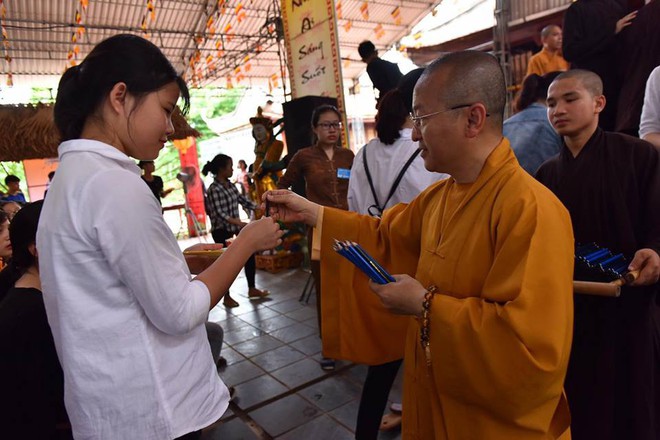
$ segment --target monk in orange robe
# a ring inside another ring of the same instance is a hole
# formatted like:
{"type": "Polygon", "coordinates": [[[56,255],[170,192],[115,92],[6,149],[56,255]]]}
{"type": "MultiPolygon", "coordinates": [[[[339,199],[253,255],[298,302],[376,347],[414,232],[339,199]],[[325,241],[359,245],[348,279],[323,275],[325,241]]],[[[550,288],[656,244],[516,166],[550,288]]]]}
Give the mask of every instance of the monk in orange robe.
{"type": "Polygon", "coordinates": [[[368,363],[382,363],[399,358],[404,349],[403,438],[418,440],[443,439],[570,439],[570,418],[563,388],[572,337],[573,238],[569,214],[554,195],[521,169],[502,131],[505,91],[504,75],[496,59],[486,53],[468,51],[451,54],[429,65],[414,89],[413,138],[419,141],[427,170],[448,173],[453,177],[430,186],[408,205],[399,204],[386,211],[381,219],[319,206],[285,190],[267,192],[271,215],[283,221],[303,221],[316,227],[314,250],[320,250],[323,281],[334,294],[323,298],[323,355],[368,363]],[[368,282],[361,272],[332,250],[333,238],[358,242],[394,275],[397,281],[383,285],[368,282]],[[405,342],[397,335],[405,328],[405,342]]]}

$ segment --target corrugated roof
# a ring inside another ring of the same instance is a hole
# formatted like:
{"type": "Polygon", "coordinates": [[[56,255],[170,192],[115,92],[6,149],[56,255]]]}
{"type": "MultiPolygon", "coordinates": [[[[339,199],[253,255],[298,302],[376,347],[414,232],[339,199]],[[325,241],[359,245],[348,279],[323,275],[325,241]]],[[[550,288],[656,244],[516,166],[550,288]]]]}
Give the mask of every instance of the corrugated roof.
{"type": "MultiPolygon", "coordinates": [[[[124,32],[145,35],[161,48],[178,70],[184,73],[187,79],[202,85],[212,83],[225,87],[229,76],[234,85],[264,85],[275,73],[281,86],[280,63],[285,53],[279,30],[279,2],[272,0],[70,0],[0,0],[0,6],[6,8],[3,23],[7,36],[7,53],[12,62],[1,61],[3,76],[11,72],[14,84],[30,84],[47,81],[54,84],[70,62],[80,62],[95,44],[112,35],[124,32]]],[[[369,38],[380,50],[392,47],[440,1],[388,0],[367,1],[335,0],[338,17],[338,31],[344,79],[353,79],[363,73],[365,68],[357,53],[358,43],[369,38]]]]}

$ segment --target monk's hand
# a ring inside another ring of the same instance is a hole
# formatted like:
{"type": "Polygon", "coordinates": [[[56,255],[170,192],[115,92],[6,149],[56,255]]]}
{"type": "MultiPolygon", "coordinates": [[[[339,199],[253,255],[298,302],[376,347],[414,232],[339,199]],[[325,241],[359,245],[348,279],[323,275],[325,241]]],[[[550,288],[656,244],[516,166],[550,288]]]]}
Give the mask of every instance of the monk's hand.
{"type": "Polygon", "coordinates": [[[639,276],[630,284],[633,286],[638,286],[651,285],[657,283],[660,277],[660,257],[654,249],[644,248],[636,252],[628,268],[631,271],[639,270],[639,276]]]}
{"type": "Polygon", "coordinates": [[[626,27],[629,26],[637,15],[637,11],[633,11],[620,19],[616,22],[615,33],[616,34],[617,34],[626,27]]]}
{"type": "Polygon", "coordinates": [[[383,285],[370,281],[369,286],[379,297],[384,307],[393,313],[407,315],[421,316],[423,310],[422,306],[426,289],[415,279],[405,274],[403,275],[393,275],[396,281],[383,285]]]}
{"type": "Polygon", "coordinates": [[[276,220],[284,222],[302,222],[315,227],[321,206],[312,202],[288,190],[273,190],[265,192],[262,198],[262,202],[261,208],[276,220]]]}

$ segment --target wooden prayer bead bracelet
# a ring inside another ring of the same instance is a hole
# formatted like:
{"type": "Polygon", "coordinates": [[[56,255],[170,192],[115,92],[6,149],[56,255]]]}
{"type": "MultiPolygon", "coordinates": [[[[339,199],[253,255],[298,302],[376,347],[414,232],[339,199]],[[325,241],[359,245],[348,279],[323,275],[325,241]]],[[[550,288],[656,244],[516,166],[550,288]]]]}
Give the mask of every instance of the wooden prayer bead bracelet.
{"type": "Polygon", "coordinates": [[[431,285],[427,290],[424,296],[423,305],[422,303],[423,308],[421,320],[420,341],[423,350],[424,350],[427,363],[427,367],[431,365],[430,338],[430,310],[432,299],[438,290],[435,285],[431,285]]]}

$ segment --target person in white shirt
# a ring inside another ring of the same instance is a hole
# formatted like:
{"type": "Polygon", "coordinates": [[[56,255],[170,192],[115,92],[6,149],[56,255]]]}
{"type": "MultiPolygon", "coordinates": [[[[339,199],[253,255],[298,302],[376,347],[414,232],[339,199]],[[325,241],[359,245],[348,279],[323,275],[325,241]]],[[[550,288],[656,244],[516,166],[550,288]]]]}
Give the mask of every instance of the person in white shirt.
{"type": "Polygon", "coordinates": [[[641,138],[651,143],[660,148],[660,66],[657,66],[651,73],[647,81],[646,86],[640,124],[639,134],[641,138]]]}
{"type": "Polygon", "coordinates": [[[348,193],[349,210],[363,214],[380,215],[383,210],[399,203],[407,203],[434,182],[448,176],[444,174],[430,172],[425,169],[423,160],[419,155],[417,142],[412,140],[412,123],[409,117],[412,101],[412,90],[423,69],[419,68],[409,73],[402,78],[400,87],[392,90],[382,97],[379,103],[376,118],[376,130],[378,137],[373,139],[357,152],[351,170],[348,193]],[[399,182],[394,185],[400,173],[403,173],[399,182]],[[370,176],[372,183],[368,183],[370,176]],[[407,82],[412,84],[409,88],[407,82]],[[365,168],[365,155],[367,166],[365,168]]]}
{"type": "Polygon", "coordinates": [[[193,280],[181,252],[162,216],[160,206],[141,179],[139,168],[132,159],[154,160],[173,131],[171,117],[181,94],[186,112],[190,99],[185,83],[159,49],[149,41],[134,35],[117,35],[100,42],[80,65],[67,69],[60,81],[54,111],[54,120],[63,140],[58,149],[60,165],[45,202],[37,233],[40,272],[47,315],[65,377],[65,403],[75,439],[193,439],[201,437],[201,429],[218,420],[229,405],[229,392],[217,375],[204,327],[210,308],[214,308],[252,253],[279,245],[282,233],[271,217],[246,225],[227,252],[193,280]]]}
{"type": "MultiPolygon", "coordinates": [[[[373,139],[358,152],[354,160],[350,175],[348,195],[349,210],[364,214],[380,216],[384,210],[398,203],[408,203],[430,185],[439,180],[449,176],[445,174],[430,172],[424,167],[424,161],[420,155],[418,142],[411,140],[413,123],[410,118],[413,89],[424,69],[420,68],[407,73],[401,80],[398,87],[388,92],[380,98],[376,118],[376,130],[378,137],[373,139]]],[[[381,365],[370,365],[364,383],[356,425],[355,436],[356,440],[375,440],[378,436],[378,431],[392,429],[399,425],[401,420],[400,411],[383,416],[389,393],[403,360],[397,360],[381,365]]]]}

